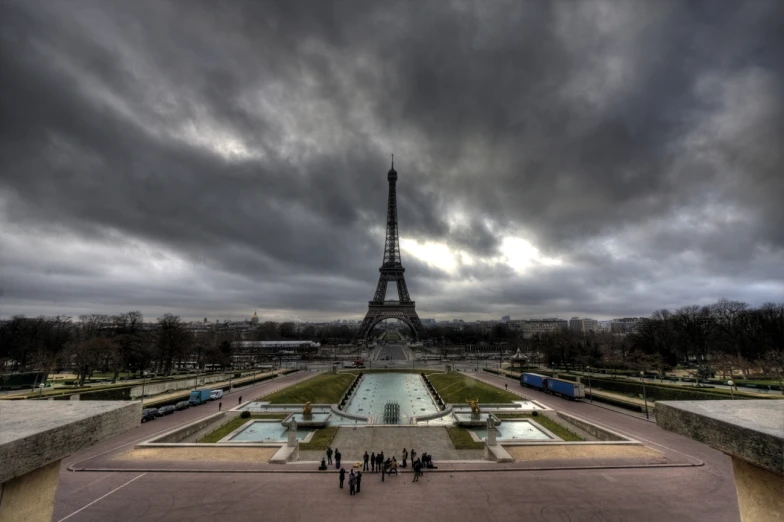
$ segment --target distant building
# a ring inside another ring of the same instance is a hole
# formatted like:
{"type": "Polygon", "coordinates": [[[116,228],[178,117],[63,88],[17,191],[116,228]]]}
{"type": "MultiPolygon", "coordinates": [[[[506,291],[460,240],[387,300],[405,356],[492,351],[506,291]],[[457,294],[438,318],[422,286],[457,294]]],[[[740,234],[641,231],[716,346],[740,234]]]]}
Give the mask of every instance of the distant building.
{"type": "Polygon", "coordinates": [[[502,316],[501,321],[505,323],[509,323],[510,321],[510,316],[506,315],[507,316],[502,316]]]}
{"type": "Polygon", "coordinates": [[[259,323],[259,319],[257,315],[257,311],[254,311],[253,317],[250,319],[251,324],[256,325],[259,323]]]}
{"type": "Polygon", "coordinates": [[[611,332],[620,334],[629,333],[635,333],[641,325],[644,318],[632,317],[634,318],[617,318],[612,320],[611,325],[611,332]]]}
{"type": "Polygon", "coordinates": [[[545,318],[543,319],[535,319],[523,321],[522,326],[524,338],[529,338],[536,334],[544,334],[560,332],[569,328],[569,322],[565,320],[556,318],[545,318]]]}
{"type": "Polygon", "coordinates": [[[433,318],[424,318],[426,319],[421,319],[421,322],[425,325],[434,325],[436,324],[436,320],[433,318]]]}
{"type": "Polygon", "coordinates": [[[599,323],[596,319],[572,317],[569,322],[569,326],[570,330],[582,334],[586,334],[590,332],[594,332],[594,333],[599,331],[599,323]]]}

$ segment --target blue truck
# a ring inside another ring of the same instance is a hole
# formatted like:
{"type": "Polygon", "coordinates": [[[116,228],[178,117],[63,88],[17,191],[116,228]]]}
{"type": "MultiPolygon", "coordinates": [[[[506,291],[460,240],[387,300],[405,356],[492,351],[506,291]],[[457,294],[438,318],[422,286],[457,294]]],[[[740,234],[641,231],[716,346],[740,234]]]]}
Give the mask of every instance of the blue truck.
{"type": "Polygon", "coordinates": [[[201,389],[199,390],[195,390],[191,392],[188,402],[193,406],[199,405],[203,404],[211,399],[211,389],[201,389]]]}
{"type": "Polygon", "coordinates": [[[583,384],[563,380],[532,373],[523,373],[520,378],[520,382],[521,386],[525,386],[556,395],[572,400],[585,398],[585,390],[583,384]]]}

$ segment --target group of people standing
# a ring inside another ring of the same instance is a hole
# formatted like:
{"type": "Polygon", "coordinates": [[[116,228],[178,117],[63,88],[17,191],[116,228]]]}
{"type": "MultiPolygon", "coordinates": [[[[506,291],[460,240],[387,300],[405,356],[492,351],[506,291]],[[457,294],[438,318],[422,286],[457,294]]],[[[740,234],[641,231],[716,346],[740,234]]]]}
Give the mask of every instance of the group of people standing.
{"type": "MultiPolygon", "coordinates": [[[[382,483],[387,474],[398,474],[398,463],[395,455],[385,459],[383,451],[369,454],[366,450],[363,456],[363,472],[382,473],[382,483]]],[[[416,451],[412,448],[410,454],[404,447],[401,454],[402,460],[400,467],[407,467],[407,463],[410,457],[414,474],[413,482],[418,482],[423,473],[424,467],[435,468],[432,463],[432,457],[423,452],[421,459],[417,457],[416,451]]],[[[343,489],[347,473],[341,466],[341,455],[338,449],[333,450],[330,446],[326,452],[326,463],[323,458],[320,469],[327,469],[327,465],[332,465],[334,455],[334,463],[339,472],[339,487],[343,489]]],[[[359,493],[361,488],[362,472],[351,469],[348,473],[350,496],[359,493]]]]}
{"type": "MultiPolygon", "coordinates": [[[[362,474],[359,470],[355,473],[353,469],[348,473],[349,477],[349,491],[350,495],[354,495],[360,493],[361,487],[362,474]]],[[[346,475],[346,469],[340,468],[339,474],[339,478],[340,488],[343,489],[346,475]]]]}

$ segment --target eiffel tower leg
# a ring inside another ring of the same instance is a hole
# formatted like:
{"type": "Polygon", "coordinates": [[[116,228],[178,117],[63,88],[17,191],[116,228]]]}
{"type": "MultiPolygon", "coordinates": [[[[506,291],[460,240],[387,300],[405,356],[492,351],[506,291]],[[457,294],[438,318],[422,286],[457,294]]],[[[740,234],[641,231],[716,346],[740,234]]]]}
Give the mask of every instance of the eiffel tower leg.
{"type": "Polygon", "coordinates": [[[406,303],[411,301],[410,297],[405,280],[402,274],[398,277],[397,281],[397,286],[399,299],[401,303],[406,303]]]}
{"type": "Polygon", "coordinates": [[[416,312],[412,312],[414,313],[407,314],[408,319],[412,324],[419,339],[417,340],[427,339],[427,333],[416,312]]]}
{"type": "Polygon", "coordinates": [[[383,303],[385,299],[387,287],[387,278],[382,274],[380,277],[374,297],[373,302],[379,303],[383,303]]]}
{"type": "Polygon", "coordinates": [[[379,313],[371,310],[369,310],[364,319],[357,333],[356,337],[360,339],[365,339],[369,333],[379,313]]]}

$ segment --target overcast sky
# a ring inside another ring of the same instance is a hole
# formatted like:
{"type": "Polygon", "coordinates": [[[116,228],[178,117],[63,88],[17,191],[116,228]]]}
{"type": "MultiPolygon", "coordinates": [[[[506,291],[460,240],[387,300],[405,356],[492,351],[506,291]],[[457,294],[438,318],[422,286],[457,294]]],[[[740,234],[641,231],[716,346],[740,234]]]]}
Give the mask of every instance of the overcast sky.
{"type": "Polygon", "coordinates": [[[402,258],[411,295],[421,317],[478,319],[587,316],[598,318],[649,315],[656,309],[711,303],[722,297],[758,304],[784,300],[784,1],[735,2],[363,1],[111,1],[2,0],[0,8],[0,317],[142,311],[149,320],[169,311],[187,318],[246,319],[257,309],[261,320],[361,319],[374,292],[383,251],[389,157],[395,153],[402,258]]]}

